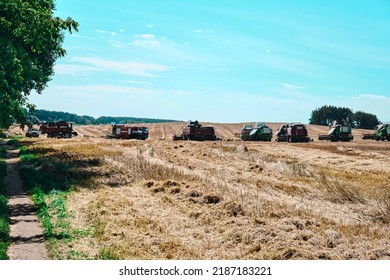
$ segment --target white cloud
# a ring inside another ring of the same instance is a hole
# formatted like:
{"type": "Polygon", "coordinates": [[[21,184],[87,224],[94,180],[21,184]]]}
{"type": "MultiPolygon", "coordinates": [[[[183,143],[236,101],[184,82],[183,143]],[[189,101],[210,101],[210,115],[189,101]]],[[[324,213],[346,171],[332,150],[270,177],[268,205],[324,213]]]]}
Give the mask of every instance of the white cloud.
{"type": "Polygon", "coordinates": [[[367,94],[360,94],[356,96],[359,98],[367,99],[371,99],[387,101],[390,101],[390,97],[382,96],[383,95],[367,94]]]}
{"type": "Polygon", "coordinates": [[[66,92],[76,94],[102,93],[106,93],[113,94],[111,93],[138,95],[145,95],[145,94],[149,95],[158,93],[158,91],[139,87],[120,86],[101,84],[93,84],[89,85],[77,85],[73,86],[63,85],[56,86],[56,90],[63,92],[66,92]]]}
{"type": "Polygon", "coordinates": [[[283,88],[287,89],[300,90],[305,89],[308,87],[297,85],[286,83],[282,83],[283,88]]]}
{"type": "Polygon", "coordinates": [[[77,57],[72,60],[75,62],[83,63],[91,65],[99,70],[104,71],[110,71],[123,74],[127,74],[139,76],[153,76],[153,73],[158,72],[162,72],[170,70],[168,67],[160,64],[149,63],[145,63],[130,61],[126,62],[118,61],[106,60],[98,58],[86,57],[77,57]]]}
{"type": "Polygon", "coordinates": [[[151,29],[155,26],[152,24],[148,24],[144,26],[148,28],[151,29]]]}
{"type": "Polygon", "coordinates": [[[97,29],[93,30],[98,33],[108,35],[115,36],[118,34],[115,32],[108,31],[104,30],[97,29]]]}
{"type": "Polygon", "coordinates": [[[111,32],[107,31],[98,29],[93,30],[98,33],[104,34],[108,34],[111,32]]]}
{"type": "Polygon", "coordinates": [[[131,45],[141,47],[147,48],[156,47],[170,47],[175,45],[175,43],[171,40],[164,36],[160,37],[157,37],[153,34],[138,34],[134,36],[138,39],[132,41],[131,45]]]}
{"type": "Polygon", "coordinates": [[[148,39],[151,40],[155,38],[155,35],[153,34],[140,34],[142,35],[138,35],[136,36],[144,39],[148,39]]]}
{"type": "Polygon", "coordinates": [[[181,90],[177,90],[173,92],[174,94],[181,95],[191,95],[195,93],[192,91],[181,90]]]}
{"type": "Polygon", "coordinates": [[[203,33],[204,31],[200,29],[194,29],[193,32],[198,33],[203,33]]]}
{"type": "Polygon", "coordinates": [[[101,69],[97,67],[89,66],[85,66],[73,64],[58,64],[56,65],[55,66],[55,72],[56,74],[60,74],[78,76],[82,75],[83,76],[90,76],[92,72],[97,71],[101,71],[101,69]]]}

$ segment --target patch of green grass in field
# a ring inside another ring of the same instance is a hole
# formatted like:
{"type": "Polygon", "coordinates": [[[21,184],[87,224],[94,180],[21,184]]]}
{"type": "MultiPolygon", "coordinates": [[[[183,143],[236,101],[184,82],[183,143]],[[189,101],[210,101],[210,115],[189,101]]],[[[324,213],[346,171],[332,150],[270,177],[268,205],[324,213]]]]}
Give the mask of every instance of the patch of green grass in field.
{"type": "Polygon", "coordinates": [[[19,148],[21,160],[21,173],[26,189],[31,197],[37,209],[37,214],[42,224],[49,251],[49,255],[55,259],[59,258],[78,259],[89,259],[86,255],[81,252],[71,251],[64,258],[64,252],[57,252],[58,243],[71,243],[76,239],[91,234],[92,230],[88,229],[74,229],[69,226],[69,221],[70,217],[66,207],[67,199],[68,195],[73,191],[72,186],[74,174],[72,173],[78,170],[71,164],[51,157],[47,157],[39,151],[30,150],[28,147],[23,146],[19,148]]]}
{"type": "Polygon", "coordinates": [[[5,190],[4,179],[6,175],[6,166],[5,162],[1,160],[1,157],[0,160],[0,260],[4,260],[8,259],[8,257],[6,253],[10,243],[9,234],[9,210],[7,204],[7,198],[5,194],[5,190]]]}

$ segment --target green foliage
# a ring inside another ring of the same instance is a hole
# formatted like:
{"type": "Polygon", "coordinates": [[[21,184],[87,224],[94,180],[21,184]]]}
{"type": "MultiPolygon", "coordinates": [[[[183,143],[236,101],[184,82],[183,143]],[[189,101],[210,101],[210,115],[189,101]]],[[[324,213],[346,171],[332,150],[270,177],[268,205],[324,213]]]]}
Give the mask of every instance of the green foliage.
{"type": "Polygon", "coordinates": [[[6,173],[6,166],[5,162],[0,160],[0,260],[4,260],[9,258],[8,257],[6,253],[9,245],[10,244],[9,235],[9,210],[7,204],[7,198],[5,194],[4,177],[5,179],[6,173]]]}
{"type": "Polygon", "coordinates": [[[0,147],[0,159],[2,159],[6,158],[7,152],[5,148],[6,147],[0,147]]]}
{"type": "Polygon", "coordinates": [[[56,251],[58,242],[67,244],[80,237],[88,236],[92,234],[92,229],[87,228],[79,229],[69,227],[69,220],[70,217],[66,207],[67,198],[72,189],[73,183],[88,179],[88,175],[91,176],[94,174],[83,173],[83,167],[100,163],[93,160],[74,160],[61,158],[62,153],[47,156],[48,152],[54,152],[51,149],[39,148],[32,149],[28,147],[22,146],[19,151],[21,158],[21,173],[27,190],[37,208],[37,214],[43,226],[45,237],[48,243],[49,254],[55,258],[84,259],[91,258],[81,252],[71,251],[65,253],[56,251]]]}
{"type": "Polygon", "coordinates": [[[363,111],[358,111],[354,113],[352,117],[352,122],[354,126],[355,127],[365,129],[372,129],[377,125],[379,124],[379,121],[376,115],[368,113],[362,112],[363,111]]]}
{"type": "Polygon", "coordinates": [[[141,118],[127,117],[117,117],[103,116],[96,119],[94,117],[85,115],[81,116],[71,113],[56,111],[39,110],[35,110],[26,116],[31,124],[36,124],[43,121],[50,122],[54,122],[62,120],[69,122],[73,122],[77,124],[83,125],[98,124],[108,124],[113,123],[122,124],[130,123],[128,124],[137,123],[152,123],[171,122],[175,122],[178,120],[160,119],[141,118]]]}
{"type": "Polygon", "coordinates": [[[37,211],[37,215],[40,220],[42,224],[44,229],[44,233],[47,238],[51,237],[53,234],[53,225],[52,225],[50,216],[48,211],[48,207],[45,200],[45,195],[40,185],[37,185],[28,191],[34,203],[38,210],[37,211]]]}
{"type": "Polygon", "coordinates": [[[359,111],[354,113],[350,108],[331,106],[326,105],[312,111],[310,120],[310,124],[323,125],[331,125],[334,120],[339,121],[345,121],[351,124],[352,127],[366,129],[374,128],[379,122],[375,115],[359,111]]]}
{"type": "Polygon", "coordinates": [[[71,33],[73,29],[77,31],[78,23],[70,18],[63,20],[54,16],[54,11],[55,7],[54,0],[31,0],[27,1],[21,0],[0,0],[0,47],[1,51],[0,62],[0,113],[0,128],[5,128],[9,127],[14,119],[21,121],[25,120],[24,110],[21,106],[26,106],[30,109],[35,107],[28,103],[28,95],[34,90],[40,94],[44,89],[54,73],[53,69],[55,61],[59,58],[64,56],[67,52],[62,47],[65,29],[71,33]]]}
{"type": "Polygon", "coordinates": [[[351,109],[343,107],[330,106],[326,105],[312,111],[311,117],[310,120],[310,124],[323,125],[329,125],[335,120],[346,120],[350,119],[353,113],[351,109]]]}

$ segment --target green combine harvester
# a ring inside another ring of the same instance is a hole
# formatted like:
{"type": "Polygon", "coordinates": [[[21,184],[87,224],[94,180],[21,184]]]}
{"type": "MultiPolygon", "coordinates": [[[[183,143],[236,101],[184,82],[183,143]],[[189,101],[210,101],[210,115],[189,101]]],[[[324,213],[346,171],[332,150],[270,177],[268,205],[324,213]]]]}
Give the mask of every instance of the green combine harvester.
{"type": "Polygon", "coordinates": [[[350,125],[349,124],[340,122],[334,121],[333,125],[330,128],[327,134],[319,134],[318,136],[318,140],[325,140],[335,142],[339,141],[343,141],[345,142],[353,140],[352,129],[350,125]]]}
{"type": "Polygon", "coordinates": [[[272,129],[263,123],[256,123],[255,127],[254,127],[250,124],[245,124],[243,127],[240,132],[240,138],[244,141],[271,141],[272,137],[272,129]]]}
{"type": "Polygon", "coordinates": [[[376,127],[376,132],[373,134],[363,134],[362,139],[372,139],[378,141],[386,141],[384,140],[390,141],[390,123],[384,123],[377,126],[376,127]]]}

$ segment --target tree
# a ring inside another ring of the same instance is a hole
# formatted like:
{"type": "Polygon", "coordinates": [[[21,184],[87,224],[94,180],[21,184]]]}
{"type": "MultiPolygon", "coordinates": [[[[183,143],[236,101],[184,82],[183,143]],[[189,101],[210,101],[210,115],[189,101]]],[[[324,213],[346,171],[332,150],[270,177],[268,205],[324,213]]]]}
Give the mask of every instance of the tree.
{"type": "Polygon", "coordinates": [[[25,121],[25,115],[22,107],[24,106],[31,110],[35,106],[28,103],[28,97],[33,90],[41,94],[54,73],[53,67],[56,60],[60,57],[65,56],[66,51],[62,46],[66,29],[71,33],[73,30],[78,31],[78,23],[69,17],[65,20],[54,16],[54,11],[55,7],[54,0],[0,0],[0,48],[1,52],[0,59],[0,128],[7,128],[11,125],[13,120],[21,121],[25,121]]]}
{"type": "Polygon", "coordinates": [[[325,105],[312,111],[311,117],[310,120],[310,124],[323,125],[329,125],[335,120],[341,121],[344,120],[346,121],[351,119],[353,113],[351,109],[343,107],[339,107],[333,106],[325,105]]]}
{"type": "Polygon", "coordinates": [[[368,113],[362,112],[363,111],[358,111],[353,114],[352,121],[354,127],[358,128],[367,129],[371,129],[375,127],[375,126],[379,124],[379,121],[376,115],[368,113]]]}

